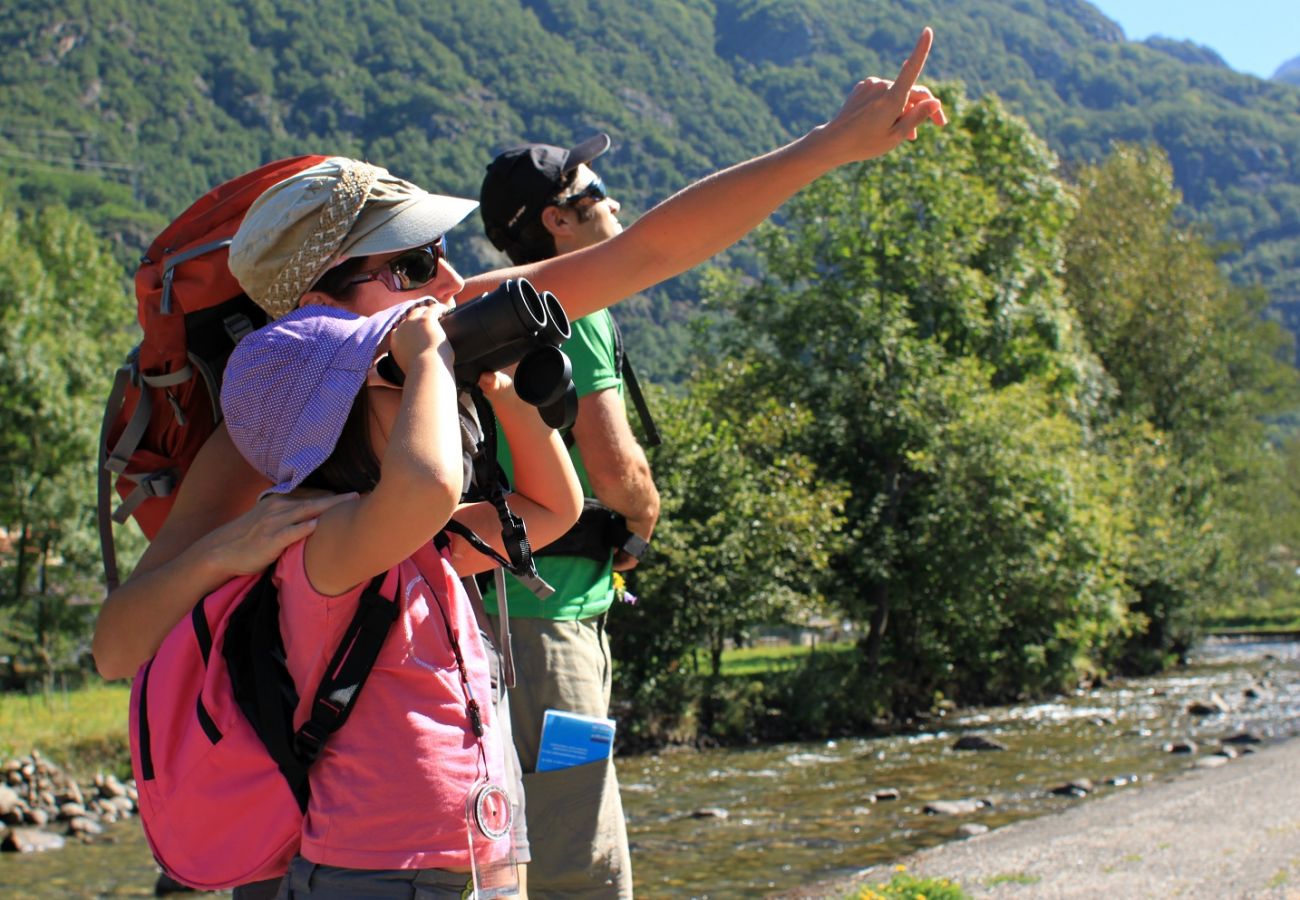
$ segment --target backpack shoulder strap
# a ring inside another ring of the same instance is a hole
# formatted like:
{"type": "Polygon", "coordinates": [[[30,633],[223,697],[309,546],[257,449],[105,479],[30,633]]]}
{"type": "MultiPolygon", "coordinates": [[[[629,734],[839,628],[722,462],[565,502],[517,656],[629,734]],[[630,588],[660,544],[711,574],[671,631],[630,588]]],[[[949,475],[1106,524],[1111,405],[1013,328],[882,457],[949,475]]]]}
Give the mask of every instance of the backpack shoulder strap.
{"type": "Polygon", "coordinates": [[[615,344],[615,367],[621,373],[629,395],[636,409],[645,433],[645,447],[654,447],[662,445],[662,438],[652,417],[648,404],[626,351],[620,330],[614,317],[611,312],[610,318],[615,344]]]}
{"type": "Polygon", "coordinates": [[[310,766],[318,756],[329,736],[345,724],[368,677],[398,613],[397,593],[399,589],[395,579],[392,599],[386,598],[380,590],[389,571],[375,576],[361,594],[357,611],[337,648],[315,693],[310,716],[294,735],[294,749],[305,765],[310,766]]]}

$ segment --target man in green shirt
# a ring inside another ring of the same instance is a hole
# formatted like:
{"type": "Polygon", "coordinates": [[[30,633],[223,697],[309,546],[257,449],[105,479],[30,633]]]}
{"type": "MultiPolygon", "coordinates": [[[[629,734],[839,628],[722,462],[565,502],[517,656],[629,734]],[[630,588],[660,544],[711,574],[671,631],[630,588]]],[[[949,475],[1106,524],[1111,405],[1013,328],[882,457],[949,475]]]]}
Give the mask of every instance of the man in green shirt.
{"type": "MultiPolygon", "coordinates": [[[[510,700],[515,742],[523,769],[532,859],[529,869],[529,894],[534,897],[631,897],[632,883],[626,829],[612,760],[536,773],[542,718],[548,708],[601,717],[609,716],[611,662],[604,618],[614,598],[613,572],[631,569],[650,538],[659,512],[659,499],[644,452],[629,427],[623,397],[621,347],[608,309],[571,322],[573,334],[563,347],[573,364],[573,379],[580,402],[569,448],[585,493],[624,518],[629,536],[621,547],[602,547],[598,559],[587,555],[541,555],[536,560],[539,574],[556,589],[554,595],[542,601],[512,578],[507,587],[517,683],[510,700]]],[[[532,143],[503,152],[490,164],[481,192],[481,210],[488,238],[517,264],[545,259],[599,243],[621,232],[617,204],[588,164],[610,147],[610,137],[601,133],[569,149],[532,143]]],[[[511,468],[508,449],[501,445],[498,456],[509,476],[511,468]]],[[[495,612],[495,595],[488,595],[488,610],[495,612]]]]}

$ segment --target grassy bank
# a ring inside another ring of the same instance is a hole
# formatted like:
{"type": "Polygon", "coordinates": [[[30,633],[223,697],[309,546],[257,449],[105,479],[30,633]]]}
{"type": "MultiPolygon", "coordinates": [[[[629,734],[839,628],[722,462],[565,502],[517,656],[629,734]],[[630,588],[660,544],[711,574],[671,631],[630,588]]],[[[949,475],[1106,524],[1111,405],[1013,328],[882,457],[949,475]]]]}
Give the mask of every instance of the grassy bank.
{"type": "Polygon", "coordinates": [[[106,683],[94,679],[83,687],[42,694],[0,693],[0,758],[6,759],[27,754],[36,749],[77,779],[88,779],[97,771],[111,772],[123,778],[130,775],[130,766],[127,723],[130,688],[126,682],[106,683]]]}
{"type": "MultiPolygon", "coordinates": [[[[792,668],[809,655],[820,653],[836,653],[854,650],[854,642],[824,643],[813,646],[797,645],[764,645],[724,651],[721,660],[721,676],[742,676],[757,675],[792,668]]],[[[710,668],[709,654],[702,650],[696,652],[696,671],[705,672],[710,668]]]]}

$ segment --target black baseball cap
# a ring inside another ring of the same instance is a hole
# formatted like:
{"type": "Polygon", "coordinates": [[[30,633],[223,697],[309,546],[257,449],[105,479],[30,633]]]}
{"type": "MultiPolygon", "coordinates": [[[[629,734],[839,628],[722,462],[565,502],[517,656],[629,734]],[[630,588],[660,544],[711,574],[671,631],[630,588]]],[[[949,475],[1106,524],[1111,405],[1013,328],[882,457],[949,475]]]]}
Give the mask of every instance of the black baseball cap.
{"type": "Polygon", "coordinates": [[[568,149],[552,145],[532,143],[520,145],[504,151],[489,164],[480,192],[480,211],[488,238],[499,249],[504,249],[531,212],[537,212],[562,189],[567,175],[579,165],[590,162],[608,150],[611,140],[608,134],[601,132],[568,149]]]}

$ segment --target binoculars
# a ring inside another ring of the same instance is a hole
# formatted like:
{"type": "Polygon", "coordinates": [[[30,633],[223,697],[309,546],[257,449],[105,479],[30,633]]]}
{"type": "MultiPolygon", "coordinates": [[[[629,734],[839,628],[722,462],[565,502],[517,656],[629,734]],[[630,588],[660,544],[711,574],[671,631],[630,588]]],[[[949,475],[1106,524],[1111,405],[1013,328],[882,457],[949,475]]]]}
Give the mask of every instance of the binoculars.
{"type": "MultiPolygon", "coordinates": [[[[512,380],[518,397],[538,409],[545,423],[555,429],[571,427],[576,416],[577,404],[571,362],[559,347],[571,334],[568,318],[559,302],[551,292],[540,293],[525,279],[511,279],[471,301],[456,306],[439,320],[455,355],[454,374],[459,387],[468,388],[476,384],[482,374],[518,363],[512,380]]],[[[389,355],[379,363],[379,373],[389,381],[401,385],[405,376],[389,355]]]]}

